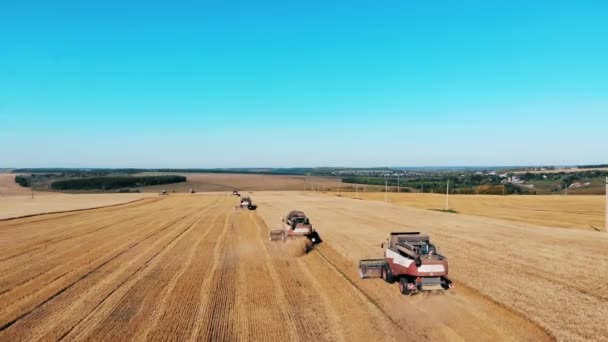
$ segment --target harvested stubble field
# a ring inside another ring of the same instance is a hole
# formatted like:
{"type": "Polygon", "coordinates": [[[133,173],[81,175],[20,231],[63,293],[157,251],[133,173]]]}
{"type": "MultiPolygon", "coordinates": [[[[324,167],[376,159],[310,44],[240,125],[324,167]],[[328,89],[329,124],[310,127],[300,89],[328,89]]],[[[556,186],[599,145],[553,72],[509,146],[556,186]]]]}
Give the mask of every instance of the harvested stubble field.
{"type": "Polygon", "coordinates": [[[22,187],[18,184],[15,181],[16,174],[0,172],[0,198],[8,196],[23,195],[30,195],[30,189],[22,187]]]}
{"type": "Polygon", "coordinates": [[[0,340],[14,341],[39,339],[50,340],[196,339],[203,340],[401,340],[406,336],[411,339],[546,340],[551,338],[545,331],[513,311],[488,299],[473,288],[463,286],[456,293],[405,298],[398,294],[397,288],[378,280],[357,279],[354,257],[379,255],[376,240],[394,225],[376,217],[371,225],[360,201],[341,216],[342,206],[352,204],[346,200],[292,193],[261,193],[254,198],[264,209],[259,213],[234,209],[237,198],[224,195],[177,195],[150,198],[121,206],[70,213],[52,214],[0,222],[0,340]],[[268,232],[288,207],[309,209],[325,241],[318,249],[302,257],[293,257],[292,244],[268,242],[268,232]],[[368,235],[369,241],[358,240],[368,235]]]}
{"type": "Polygon", "coordinates": [[[187,182],[154,186],[150,186],[138,188],[141,192],[158,192],[163,190],[181,192],[188,192],[190,188],[200,192],[232,191],[236,189],[241,191],[284,190],[296,190],[300,191],[318,186],[321,189],[337,188],[340,183],[339,179],[327,177],[290,175],[237,174],[223,173],[159,173],[147,172],[140,175],[179,175],[187,177],[187,182]]]}
{"type": "Polygon", "coordinates": [[[252,212],[235,210],[236,198],[226,196],[174,195],[147,199],[118,207],[95,209],[84,212],[54,214],[0,222],[0,244],[5,247],[0,253],[0,340],[12,341],[40,339],[47,340],[191,339],[206,340],[348,340],[385,338],[395,340],[399,337],[390,320],[319,256],[314,254],[298,259],[287,254],[289,244],[269,244],[267,225],[252,212]]]}
{"type": "Polygon", "coordinates": [[[606,315],[606,271],[606,253],[608,240],[591,232],[551,229],[463,215],[454,215],[378,203],[294,192],[255,192],[252,199],[260,205],[258,212],[235,210],[237,198],[224,195],[174,195],[144,199],[136,203],[72,213],[52,214],[0,222],[0,331],[0,340],[64,339],[68,340],[169,339],[225,340],[457,340],[548,340],[555,336],[562,339],[599,339],[608,337],[604,319],[606,315]],[[418,228],[430,231],[450,259],[451,272],[458,288],[455,293],[402,297],[395,286],[376,280],[358,280],[356,262],[361,257],[376,257],[382,254],[378,244],[390,230],[418,228]],[[290,244],[268,242],[268,230],[276,227],[283,212],[297,207],[308,212],[325,242],[303,257],[293,257],[290,244]],[[572,245],[582,248],[571,256],[572,245]],[[562,267],[566,258],[573,268],[562,267]]]}
{"type": "MultiPolygon", "coordinates": [[[[605,197],[598,195],[583,195],[571,196],[549,195],[511,195],[507,196],[487,195],[449,195],[449,208],[460,213],[524,222],[551,227],[574,228],[589,230],[603,230],[605,217],[605,197]]],[[[445,194],[413,193],[389,193],[387,197],[389,203],[405,206],[433,210],[445,210],[445,194]]],[[[357,198],[366,200],[385,201],[385,194],[381,192],[359,192],[357,198]]],[[[351,192],[342,192],[339,196],[351,198],[355,198],[355,194],[351,192]]],[[[327,193],[335,196],[338,193],[327,193]]]]}

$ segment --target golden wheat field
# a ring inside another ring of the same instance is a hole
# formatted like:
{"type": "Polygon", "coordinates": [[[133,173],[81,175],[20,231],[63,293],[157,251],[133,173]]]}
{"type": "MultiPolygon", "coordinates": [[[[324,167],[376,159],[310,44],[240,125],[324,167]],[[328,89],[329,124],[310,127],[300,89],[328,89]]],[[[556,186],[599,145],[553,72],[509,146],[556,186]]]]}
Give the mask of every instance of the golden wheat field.
{"type": "MultiPolygon", "coordinates": [[[[465,290],[492,301],[543,329],[558,340],[608,340],[608,327],[605,323],[608,316],[608,234],[598,231],[541,226],[522,222],[462,214],[454,214],[421,209],[377,201],[367,201],[331,196],[322,196],[316,193],[295,193],[275,192],[255,195],[260,205],[259,212],[268,221],[277,220],[280,212],[294,208],[303,210],[310,215],[325,241],[319,248],[319,252],[330,254],[343,261],[341,268],[350,279],[356,279],[356,264],[358,259],[379,257],[382,251],[379,245],[390,231],[428,231],[450,261],[450,277],[458,283],[455,296],[423,298],[402,298],[395,288],[383,283],[375,284],[373,280],[353,281],[375,299],[382,301],[391,298],[383,308],[392,311],[394,315],[416,312],[429,313],[418,320],[409,316],[402,322],[418,322],[417,327],[432,321],[431,317],[449,324],[455,320],[467,321],[469,313],[476,316],[468,322],[476,328],[482,320],[497,318],[504,322],[504,314],[481,314],[476,310],[465,290]],[[462,301],[460,307],[452,297],[462,301]]],[[[472,340],[486,340],[480,332],[479,338],[463,335],[472,340]]],[[[522,339],[512,335],[509,339],[522,339]]]]}
{"type": "MultiPolygon", "coordinates": [[[[448,208],[461,213],[524,222],[552,227],[575,228],[587,230],[603,230],[605,218],[605,197],[598,195],[580,195],[572,196],[550,195],[532,195],[528,196],[520,195],[501,196],[491,195],[449,195],[448,208]]],[[[445,194],[413,193],[389,193],[386,197],[389,203],[405,206],[433,210],[444,210],[446,203],[446,198],[445,194]]],[[[368,200],[385,201],[385,194],[380,192],[361,192],[357,194],[350,192],[341,192],[339,196],[368,200]]],[[[327,193],[333,195],[338,193],[327,193]]]]}
{"type": "Polygon", "coordinates": [[[383,227],[370,226],[365,218],[374,207],[362,211],[358,200],[345,216],[338,213],[350,200],[289,192],[252,194],[262,210],[258,212],[234,209],[238,198],[222,194],[157,196],[118,206],[67,213],[51,214],[0,222],[0,242],[4,247],[0,253],[0,340],[17,341],[36,340],[115,340],[130,339],[147,340],[186,339],[216,341],[222,340],[401,340],[405,337],[423,340],[458,339],[495,340],[549,340],[552,333],[512,308],[503,305],[464,282],[458,282],[459,289],[453,293],[408,298],[401,296],[396,288],[379,280],[358,280],[354,256],[380,254],[376,242],[392,225],[382,221],[383,227]],[[294,205],[309,211],[325,241],[309,254],[299,257],[290,243],[268,242],[268,230],[274,228],[282,212],[294,205]]]}

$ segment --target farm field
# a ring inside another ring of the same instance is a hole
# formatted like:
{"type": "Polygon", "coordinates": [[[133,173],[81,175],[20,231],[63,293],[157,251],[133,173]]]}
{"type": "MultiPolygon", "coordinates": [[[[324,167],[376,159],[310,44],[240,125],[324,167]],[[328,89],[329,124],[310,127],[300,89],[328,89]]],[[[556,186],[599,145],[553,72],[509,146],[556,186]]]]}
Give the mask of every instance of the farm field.
{"type": "Polygon", "coordinates": [[[236,190],[244,191],[281,190],[296,190],[300,191],[318,186],[321,189],[337,188],[340,183],[339,179],[327,177],[287,175],[269,175],[247,174],[211,173],[161,173],[145,172],[140,175],[169,175],[173,174],[187,177],[187,182],[154,186],[150,186],[138,188],[141,192],[158,192],[163,190],[181,192],[188,192],[190,188],[200,192],[229,191],[236,190]]]}
{"type": "MultiPolygon", "coordinates": [[[[524,222],[551,227],[576,228],[587,230],[603,230],[605,218],[605,197],[597,195],[560,196],[556,195],[513,195],[507,196],[485,195],[449,195],[449,208],[461,213],[508,220],[524,222]]],[[[445,206],[445,194],[413,193],[392,193],[388,192],[388,202],[399,205],[434,210],[443,210],[445,206]]],[[[385,194],[377,192],[359,192],[358,198],[366,200],[385,201],[385,194]]],[[[339,196],[353,198],[355,194],[351,192],[342,192],[339,196]]],[[[333,195],[337,193],[327,193],[333,195]]]]}
{"type": "MultiPolygon", "coordinates": [[[[391,298],[382,308],[398,314],[407,311],[428,313],[421,324],[428,321],[427,317],[450,321],[456,317],[463,319],[472,313],[468,308],[474,307],[463,288],[496,302],[542,327],[560,340],[608,340],[608,327],[605,323],[608,310],[608,233],[540,226],[519,222],[470,215],[446,213],[401,206],[375,201],[366,201],[307,193],[300,194],[277,192],[254,194],[253,199],[258,202],[260,215],[269,222],[277,221],[281,213],[291,209],[303,210],[309,215],[325,242],[317,250],[342,260],[341,268],[349,278],[375,299],[382,301],[391,298]],[[379,280],[358,281],[356,271],[357,260],[364,258],[377,258],[383,253],[379,245],[391,231],[427,231],[450,261],[450,278],[456,282],[456,295],[445,298],[402,298],[396,287],[388,285],[379,280]]],[[[504,316],[486,313],[477,317],[495,318],[504,316]]],[[[407,321],[416,321],[415,317],[407,317],[407,321]]],[[[477,321],[473,318],[471,326],[477,326],[477,321]]]]}
{"type": "Polygon", "coordinates": [[[30,195],[30,189],[22,187],[15,182],[15,178],[16,174],[10,173],[6,173],[0,172],[0,198],[7,196],[24,195],[30,195]]]}
{"type": "MultiPolygon", "coordinates": [[[[425,340],[551,340],[545,329],[562,337],[608,336],[603,326],[593,319],[606,316],[601,308],[587,313],[589,323],[573,330],[576,320],[557,331],[538,326],[547,318],[561,319],[560,314],[538,305],[539,319],[525,318],[509,300],[511,296],[495,297],[514,282],[499,284],[496,291],[479,285],[478,280],[501,265],[488,264],[476,275],[471,257],[496,257],[496,251],[480,251],[474,254],[455,251],[454,242],[445,246],[446,254],[455,253],[451,258],[457,289],[454,293],[402,297],[395,286],[376,280],[361,280],[357,278],[356,261],[360,256],[375,257],[381,253],[377,243],[393,228],[405,228],[397,221],[405,215],[418,219],[448,217],[443,214],[368,202],[294,192],[262,192],[252,194],[260,212],[235,210],[237,198],[225,195],[180,194],[153,198],[119,206],[68,213],[52,214],[0,222],[0,264],[0,340],[15,341],[39,339],[48,340],[188,339],[209,340],[399,340],[406,338],[425,340]],[[303,257],[296,242],[268,242],[268,234],[284,212],[293,206],[307,210],[325,242],[303,257]]],[[[595,299],[605,300],[599,289],[586,292],[595,299]]],[[[436,235],[440,243],[460,229],[436,235]]],[[[587,303],[574,303],[572,310],[586,309],[587,303]]],[[[470,243],[484,241],[488,233],[482,229],[482,235],[470,243]]],[[[603,247],[604,240],[595,239],[593,244],[603,247]]],[[[604,274],[595,274],[595,280],[603,280],[604,274]]]]}
{"type": "Polygon", "coordinates": [[[30,195],[20,195],[0,196],[0,220],[9,218],[65,211],[78,210],[116,205],[139,200],[151,196],[150,194],[81,194],[77,195],[45,192],[36,192],[33,200],[30,195]]]}

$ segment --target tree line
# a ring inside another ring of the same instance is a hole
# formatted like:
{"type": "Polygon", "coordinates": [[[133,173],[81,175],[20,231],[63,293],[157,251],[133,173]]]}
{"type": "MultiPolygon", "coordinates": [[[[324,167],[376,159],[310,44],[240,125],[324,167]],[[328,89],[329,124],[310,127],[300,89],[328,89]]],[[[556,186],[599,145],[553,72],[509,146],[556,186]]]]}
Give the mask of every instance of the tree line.
{"type": "Polygon", "coordinates": [[[183,182],[187,180],[185,176],[170,175],[165,176],[119,176],[95,177],[54,181],[50,187],[55,190],[108,190],[135,187],[169,184],[183,182]]]}

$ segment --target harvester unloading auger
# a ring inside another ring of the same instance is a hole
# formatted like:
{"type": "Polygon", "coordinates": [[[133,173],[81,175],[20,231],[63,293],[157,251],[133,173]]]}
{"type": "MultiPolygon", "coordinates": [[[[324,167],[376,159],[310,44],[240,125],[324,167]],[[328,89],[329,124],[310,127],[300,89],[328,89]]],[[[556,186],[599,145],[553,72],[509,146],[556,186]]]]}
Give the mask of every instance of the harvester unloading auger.
{"type": "Polygon", "coordinates": [[[435,290],[446,290],[454,288],[452,282],[447,278],[448,270],[447,258],[440,254],[436,246],[430,243],[430,236],[417,232],[392,232],[387,242],[382,243],[381,247],[385,248],[384,259],[365,259],[359,261],[359,269],[361,278],[382,278],[389,283],[399,282],[399,289],[402,294],[407,295],[418,291],[435,290]]]}
{"type": "Polygon", "coordinates": [[[321,240],[318,234],[314,229],[307,216],[302,211],[290,211],[282,220],[282,229],[274,230],[270,231],[270,241],[282,240],[284,242],[289,239],[298,238],[308,238],[313,244],[317,244],[321,242],[321,240]]]}

